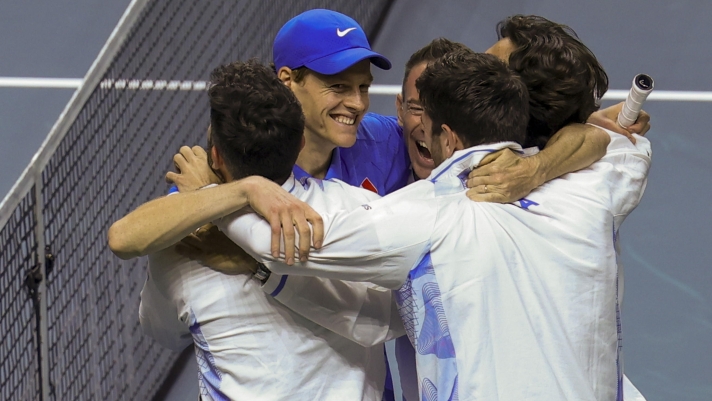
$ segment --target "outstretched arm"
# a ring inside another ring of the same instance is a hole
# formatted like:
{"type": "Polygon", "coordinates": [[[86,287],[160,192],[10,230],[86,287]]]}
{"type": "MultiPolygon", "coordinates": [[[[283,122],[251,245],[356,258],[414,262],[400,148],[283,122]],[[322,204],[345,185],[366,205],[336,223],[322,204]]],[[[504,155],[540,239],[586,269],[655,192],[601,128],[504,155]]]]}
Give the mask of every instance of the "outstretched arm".
{"type": "Polygon", "coordinates": [[[307,261],[288,266],[270,253],[264,239],[269,236],[269,225],[257,216],[249,214],[219,220],[215,223],[226,235],[253,257],[266,265],[273,272],[280,274],[315,276],[348,281],[369,282],[391,289],[401,288],[411,268],[415,266],[429,246],[430,237],[436,220],[437,210],[433,203],[425,200],[408,199],[410,191],[400,191],[389,196],[363,205],[349,211],[344,210],[323,216],[325,229],[324,244],[321,249],[311,252],[307,261]]]}
{"type": "Polygon", "coordinates": [[[526,196],[534,189],[546,182],[569,172],[577,171],[590,165],[601,158],[605,154],[610,138],[603,130],[590,125],[572,124],[557,132],[549,141],[545,149],[533,156],[522,157],[507,149],[489,155],[483,159],[479,166],[469,174],[467,184],[469,189],[466,196],[475,201],[505,203],[516,201],[526,196]]]}
{"type": "MultiPolygon", "coordinates": [[[[364,346],[371,346],[399,336],[405,332],[390,290],[367,283],[350,282],[303,276],[280,276],[274,273],[262,288],[280,302],[302,316],[364,346]]],[[[225,274],[253,274],[257,266],[254,259],[248,255],[214,226],[208,224],[185,237],[174,247],[178,253],[225,274]]],[[[168,172],[166,179],[174,183],[184,192],[197,189],[217,180],[207,164],[207,154],[199,147],[189,148],[184,146],[174,159],[178,173],[168,172]]]]}
{"type": "Polygon", "coordinates": [[[634,124],[626,128],[621,127],[617,122],[617,118],[623,107],[625,102],[620,102],[620,103],[595,112],[588,118],[587,123],[596,125],[627,137],[635,144],[636,140],[632,134],[636,134],[643,136],[648,132],[651,127],[650,121],[651,117],[648,113],[643,110],[641,110],[640,114],[634,124]]]}
{"type": "MultiPolygon", "coordinates": [[[[470,189],[467,194],[470,199],[477,201],[508,203],[521,199],[534,189],[546,182],[567,173],[579,170],[589,166],[604,155],[610,139],[607,134],[600,129],[590,125],[572,124],[558,131],[549,141],[545,149],[534,156],[526,158],[520,157],[509,150],[500,151],[485,158],[477,169],[473,170],[468,177],[467,185],[470,189]]],[[[617,125],[616,118],[624,103],[620,103],[594,113],[589,117],[588,123],[597,125],[628,137],[635,144],[633,133],[644,135],[650,128],[650,115],[643,110],[633,126],[623,128],[617,125]]]]}
{"type": "Polygon", "coordinates": [[[249,205],[269,222],[272,240],[271,251],[275,256],[279,254],[281,226],[288,227],[283,231],[287,264],[293,263],[295,233],[293,227],[300,233],[299,251],[300,259],[306,258],[311,240],[311,229],[308,223],[312,224],[314,232],[314,246],[318,248],[321,242],[323,230],[320,216],[310,207],[297,199],[273,182],[260,177],[249,177],[241,180],[198,191],[176,194],[153,200],[141,206],[112,225],[108,234],[109,247],[118,256],[125,259],[141,256],[158,251],[176,243],[193,231],[207,223],[239,210],[249,205]]]}
{"type": "MultiPolygon", "coordinates": [[[[403,335],[405,331],[392,295],[392,291],[372,284],[326,279],[318,277],[279,275],[275,273],[269,276],[262,286],[263,291],[298,314],[330,330],[363,346],[372,346],[403,335]]],[[[257,262],[223,234],[213,225],[208,228],[201,228],[198,233],[191,234],[182,240],[175,248],[178,253],[224,274],[253,274],[257,269],[257,262]]]]}

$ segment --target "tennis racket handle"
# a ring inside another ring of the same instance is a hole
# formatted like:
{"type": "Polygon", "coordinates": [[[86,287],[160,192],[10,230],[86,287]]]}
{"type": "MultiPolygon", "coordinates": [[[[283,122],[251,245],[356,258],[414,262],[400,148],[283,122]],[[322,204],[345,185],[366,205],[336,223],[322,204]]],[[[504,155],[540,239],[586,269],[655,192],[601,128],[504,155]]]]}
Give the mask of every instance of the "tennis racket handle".
{"type": "Polygon", "coordinates": [[[654,88],[654,81],[649,75],[643,74],[637,74],[633,80],[633,84],[622,109],[618,116],[617,121],[620,126],[626,128],[635,123],[642,109],[642,106],[645,101],[654,88]]]}

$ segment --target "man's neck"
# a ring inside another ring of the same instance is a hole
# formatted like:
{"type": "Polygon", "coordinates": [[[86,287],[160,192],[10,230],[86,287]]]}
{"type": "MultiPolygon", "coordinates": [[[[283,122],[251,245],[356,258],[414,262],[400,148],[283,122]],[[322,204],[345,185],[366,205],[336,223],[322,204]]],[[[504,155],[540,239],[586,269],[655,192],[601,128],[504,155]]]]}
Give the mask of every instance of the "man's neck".
{"type": "Polygon", "coordinates": [[[305,145],[299,154],[296,164],[312,177],[324,179],[331,163],[333,151],[336,147],[332,144],[312,134],[305,132],[305,145]]]}

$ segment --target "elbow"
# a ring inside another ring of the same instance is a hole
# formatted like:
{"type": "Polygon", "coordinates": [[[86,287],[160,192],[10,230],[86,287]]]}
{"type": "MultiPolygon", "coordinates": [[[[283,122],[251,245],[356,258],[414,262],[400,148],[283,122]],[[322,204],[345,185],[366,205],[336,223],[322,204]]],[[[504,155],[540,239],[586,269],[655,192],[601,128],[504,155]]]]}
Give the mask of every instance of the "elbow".
{"type": "Polygon", "coordinates": [[[131,246],[131,244],[127,237],[125,228],[124,228],[121,219],[110,226],[108,231],[107,238],[109,249],[118,257],[124,260],[128,260],[141,255],[140,251],[131,246]]]}

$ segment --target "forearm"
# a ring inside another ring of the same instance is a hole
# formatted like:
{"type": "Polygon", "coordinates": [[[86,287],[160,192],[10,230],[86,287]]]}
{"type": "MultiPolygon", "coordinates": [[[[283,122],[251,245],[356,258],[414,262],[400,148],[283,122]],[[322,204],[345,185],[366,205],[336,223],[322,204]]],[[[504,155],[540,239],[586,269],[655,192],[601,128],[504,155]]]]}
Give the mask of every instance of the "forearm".
{"type": "MultiPolygon", "coordinates": [[[[274,272],[281,274],[317,276],[333,279],[360,282],[371,282],[386,288],[397,289],[403,284],[411,267],[416,264],[428,245],[438,210],[426,201],[391,198],[380,199],[350,211],[341,211],[332,215],[324,215],[325,233],[323,247],[310,253],[308,260],[288,266],[284,263],[283,255],[272,255],[268,241],[271,231],[269,224],[257,216],[248,214],[235,218],[224,219],[215,223],[227,236],[258,261],[264,263],[274,272]],[[416,220],[413,210],[418,212],[416,220]]],[[[402,192],[402,198],[408,195],[402,192]]]]}
{"type": "Polygon", "coordinates": [[[246,179],[203,190],[177,194],[156,199],[141,206],[111,226],[108,235],[109,247],[119,258],[126,259],[141,256],[161,250],[177,242],[197,228],[211,221],[224,216],[248,205],[248,198],[247,193],[250,181],[246,179]]]}
{"type": "Polygon", "coordinates": [[[606,150],[611,137],[604,131],[594,126],[581,124],[571,124],[558,131],[549,141],[544,149],[536,155],[532,156],[538,165],[539,179],[541,184],[568,173],[576,171],[587,167],[599,160],[606,154],[606,150]]]}
{"type": "Polygon", "coordinates": [[[263,288],[267,292],[280,302],[295,312],[312,321],[363,346],[373,346],[406,333],[396,307],[391,290],[369,284],[302,276],[280,276],[273,274],[263,288]],[[277,281],[282,285],[276,285],[272,281],[277,281]]]}

